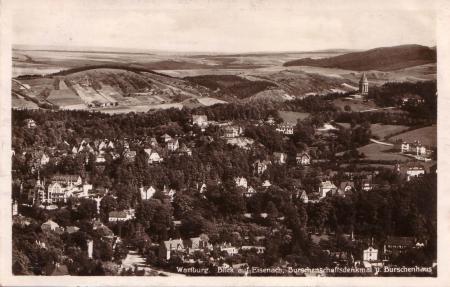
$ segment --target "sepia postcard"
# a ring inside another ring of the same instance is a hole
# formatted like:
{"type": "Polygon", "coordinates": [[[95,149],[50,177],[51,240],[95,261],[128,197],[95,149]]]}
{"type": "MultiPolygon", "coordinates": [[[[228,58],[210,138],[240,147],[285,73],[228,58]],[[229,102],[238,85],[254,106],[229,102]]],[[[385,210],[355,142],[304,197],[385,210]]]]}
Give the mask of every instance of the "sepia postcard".
{"type": "Polygon", "coordinates": [[[445,1],[403,1],[221,0],[128,1],[122,0],[31,0],[27,1],[0,1],[1,31],[0,69],[1,81],[0,114],[1,236],[0,284],[6,286],[376,286],[449,286],[449,208],[447,180],[449,135],[449,42],[445,34],[450,20],[450,5],[445,1]]]}

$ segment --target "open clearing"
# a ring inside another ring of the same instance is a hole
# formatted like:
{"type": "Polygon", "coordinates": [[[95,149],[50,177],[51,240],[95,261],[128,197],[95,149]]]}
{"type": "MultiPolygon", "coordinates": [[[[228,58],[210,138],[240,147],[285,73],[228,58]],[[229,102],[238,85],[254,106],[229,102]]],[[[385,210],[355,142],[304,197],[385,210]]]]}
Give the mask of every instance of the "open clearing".
{"type": "MultiPolygon", "coordinates": [[[[392,135],[405,131],[409,128],[408,126],[398,125],[391,125],[375,124],[371,124],[371,131],[373,136],[377,136],[380,139],[384,139],[392,135]]],[[[349,123],[338,123],[340,122],[336,123],[336,124],[347,129],[351,127],[349,123]]]]}
{"type": "Polygon", "coordinates": [[[374,143],[372,143],[365,146],[358,148],[358,151],[365,154],[365,158],[363,159],[372,160],[387,160],[406,161],[410,160],[409,158],[399,154],[387,152],[390,150],[393,150],[391,146],[382,145],[374,143]]]}
{"type": "Polygon", "coordinates": [[[371,133],[381,139],[383,139],[392,135],[406,130],[410,127],[406,126],[400,125],[388,125],[376,124],[372,124],[371,127],[371,133]]]}
{"type": "Polygon", "coordinates": [[[303,120],[307,118],[310,114],[308,113],[297,112],[287,111],[278,111],[279,115],[283,120],[285,122],[293,123],[297,123],[297,120],[303,120]]]}
{"type": "Polygon", "coordinates": [[[365,101],[362,99],[351,99],[353,100],[342,98],[338,98],[333,101],[333,104],[337,107],[344,111],[346,106],[348,105],[351,109],[351,111],[363,111],[365,110],[378,108],[378,106],[371,100],[365,101]]]}
{"type": "Polygon", "coordinates": [[[388,139],[392,142],[396,142],[394,141],[400,140],[408,142],[413,142],[417,140],[418,140],[423,144],[427,146],[437,147],[437,127],[438,126],[434,125],[426,127],[417,129],[400,134],[399,134],[388,139]]]}

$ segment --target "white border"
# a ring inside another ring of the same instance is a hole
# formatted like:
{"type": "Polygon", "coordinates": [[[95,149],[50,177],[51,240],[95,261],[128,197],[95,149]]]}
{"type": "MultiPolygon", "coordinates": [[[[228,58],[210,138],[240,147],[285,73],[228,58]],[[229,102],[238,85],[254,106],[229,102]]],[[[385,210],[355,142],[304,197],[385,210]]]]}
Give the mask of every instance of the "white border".
{"type": "Polygon", "coordinates": [[[112,277],[108,276],[96,277],[55,277],[33,276],[11,276],[11,215],[10,194],[11,180],[10,176],[11,156],[10,146],[11,138],[10,118],[11,114],[11,99],[10,95],[11,87],[11,20],[8,7],[8,1],[0,0],[0,43],[1,47],[0,54],[0,165],[0,222],[2,229],[0,233],[0,285],[9,286],[78,286],[82,285],[91,286],[379,286],[383,285],[394,286],[450,286],[450,267],[449,263],[450,251],[450,213],[449,188],[446,180],[450,170],[448,148],[450,151],[450,119],[449,115],[450,107],[450,46],[449,40],[450,28],[450,1],[440,0],[437,4],[437,19],[438,83],[439,99],[438,116],[439,120],[438,129],[438,235],[438,278],[394,278],[364,277],[342,278],[334,277],[312,278],[276,277],[184,277],[180,279],[168,277],[112,277]]]}

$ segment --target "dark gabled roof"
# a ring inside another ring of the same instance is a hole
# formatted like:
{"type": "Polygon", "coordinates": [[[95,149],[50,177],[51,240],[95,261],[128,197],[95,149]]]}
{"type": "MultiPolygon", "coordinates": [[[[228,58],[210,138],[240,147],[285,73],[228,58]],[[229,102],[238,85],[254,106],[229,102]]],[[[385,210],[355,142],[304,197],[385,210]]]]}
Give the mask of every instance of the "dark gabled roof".
{"type": "Polygon", "coordinates": [[[392,236],[388,236],[385,242],[385,245],[394,245],[405,246],[409,246],[411,247],[415,245],[415,239],[412,237],[402,237],[392,236]]]}
{"type": "Polygon", "coordinates": [[[112,211],[109,213],[109,217],[112,218],[112,217],[117,218],[126,218],[127,216],[126,212],[122,211],[112,211]]]}
{"type": "Polygon", "coordinates": [[[352,186],[350,187],[354,188],[354,182],[352,181],[344,181],[340,183],[340,189],[344,190],[346,186],[352,186]]]}
{"type": "Polygon", "coordinates": [[[52,176],[51,180],[54,181],[77,181],[79,177],[78,175],[68,175],[70,174],[64,175],[59,174],[52,176]]]}

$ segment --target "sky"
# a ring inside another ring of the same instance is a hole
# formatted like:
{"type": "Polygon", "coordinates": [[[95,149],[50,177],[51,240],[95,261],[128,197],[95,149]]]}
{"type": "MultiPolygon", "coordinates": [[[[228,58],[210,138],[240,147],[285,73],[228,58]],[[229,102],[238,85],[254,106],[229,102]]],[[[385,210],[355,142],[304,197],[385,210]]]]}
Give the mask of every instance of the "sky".
{"type": "Polygon", "coordinates": [[[340,48],[345,49],[365,49],[406,44],[436,45],[434,1],[399,0],[395,1],[328,0],[324,1],[302,0],[170,0],[166,1],[146,0],[65,0],[9,1],[12,26],[12,43],[16,45],[49,46],[65,47],[68,49],[80,47],[103,48],[116,48],[181,52],[265,52],[308,51],[340,48]]]}

